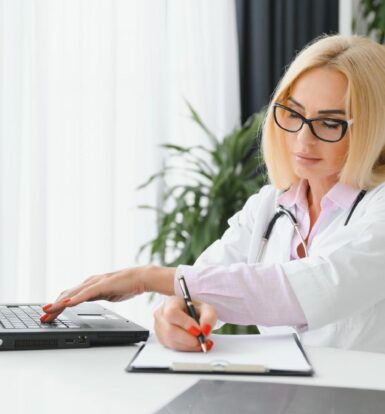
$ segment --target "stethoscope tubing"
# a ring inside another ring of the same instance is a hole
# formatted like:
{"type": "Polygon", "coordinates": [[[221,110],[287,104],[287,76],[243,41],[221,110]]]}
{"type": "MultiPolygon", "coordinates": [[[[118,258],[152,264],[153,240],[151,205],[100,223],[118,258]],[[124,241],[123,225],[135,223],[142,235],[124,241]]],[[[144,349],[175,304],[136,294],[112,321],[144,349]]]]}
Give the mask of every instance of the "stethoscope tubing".
{"type": "MultiPolygon", "coordinates": [[[[305,253],[305,256],[308,257],[308,249],[306,243],[301,234],[298,227],[298,223],[295,217],[292,212],[285,208],[281,205],[278,205],[275,213],[273,217],[270,221],[262,238],[257,254],[256,261],[260,262],[263,256],[266,246],[274,227],[277,220],[283,215],[287,217],[292,224],[295,231],[299,237],[305,253]]],[[[361,190],[354,202],[346,220],[344,226],[348,224],[353,213],[360,201],[362,200],[366,193],[366,190],[361,190]]]]}

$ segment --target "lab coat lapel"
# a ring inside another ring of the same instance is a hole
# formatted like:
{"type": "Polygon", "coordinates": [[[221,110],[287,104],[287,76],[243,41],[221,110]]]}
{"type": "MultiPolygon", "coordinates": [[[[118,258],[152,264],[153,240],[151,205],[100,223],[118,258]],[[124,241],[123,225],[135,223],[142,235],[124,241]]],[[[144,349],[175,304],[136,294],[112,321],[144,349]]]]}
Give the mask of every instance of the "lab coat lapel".
{"type": "Polygon", "coordinates": [[[281,216],[276,222],[266,247],[265,253],[263,259],[263,263],[269,264],[278,263],[282,263],[290,261],[291,245],[294,229],[289,219],[285,216],[281,216]]]}

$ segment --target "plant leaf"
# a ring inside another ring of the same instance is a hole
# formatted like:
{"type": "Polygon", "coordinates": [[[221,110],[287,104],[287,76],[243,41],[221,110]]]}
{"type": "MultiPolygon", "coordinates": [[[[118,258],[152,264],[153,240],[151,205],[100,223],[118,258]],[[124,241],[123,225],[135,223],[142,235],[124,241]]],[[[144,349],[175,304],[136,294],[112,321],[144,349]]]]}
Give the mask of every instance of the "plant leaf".
{"type": "Polygon", "coordinates": [[[214,134],[208,129],[192,106],[186,99],[185,101],[190,110],[192,119],[200,126],[207,135],[211,142],[214,146],[218,144],[218,140],[214,134]]]}

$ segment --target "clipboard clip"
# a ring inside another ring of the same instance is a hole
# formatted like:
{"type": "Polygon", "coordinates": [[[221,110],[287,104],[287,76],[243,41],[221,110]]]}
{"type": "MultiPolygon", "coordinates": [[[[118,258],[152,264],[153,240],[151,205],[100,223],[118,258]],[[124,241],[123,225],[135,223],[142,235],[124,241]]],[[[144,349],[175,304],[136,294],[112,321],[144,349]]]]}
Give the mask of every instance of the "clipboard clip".
{"type": "Polygon", "coordinates": [[[210,361],[212,362],[204,363],[174,362],[171,367],[173,371],[206,372],[224,372],[255,373],[264,373],[269,372],[269,369],[262,365],[252,364],[232,364],[227,361],[223,360],[210,361]]]}

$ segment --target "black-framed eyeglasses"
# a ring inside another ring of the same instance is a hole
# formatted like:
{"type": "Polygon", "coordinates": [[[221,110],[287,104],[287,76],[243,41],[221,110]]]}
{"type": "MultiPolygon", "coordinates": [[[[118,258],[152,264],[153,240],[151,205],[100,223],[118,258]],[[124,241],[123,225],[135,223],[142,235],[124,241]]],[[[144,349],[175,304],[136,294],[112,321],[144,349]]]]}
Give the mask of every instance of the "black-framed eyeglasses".
{"type": "Polygon", "coordinates": [[[353,119],[349,120],[345,120],[334,118],[325,117],[321,118],[314,118],[308,119],[306,118],[296,111],[279,103],[273,103],[273,113],[276,124],[282,129],[288,132],[294,133],[299,131],[303,126],[306,123],[315,137],[326,142],[338,142],[345,136],[348,127],[353,123],[353,119]]]}

